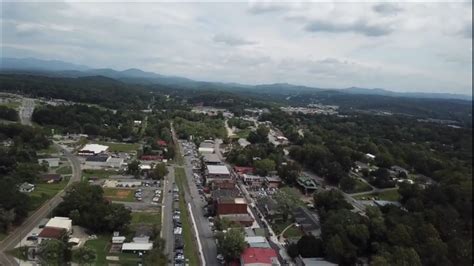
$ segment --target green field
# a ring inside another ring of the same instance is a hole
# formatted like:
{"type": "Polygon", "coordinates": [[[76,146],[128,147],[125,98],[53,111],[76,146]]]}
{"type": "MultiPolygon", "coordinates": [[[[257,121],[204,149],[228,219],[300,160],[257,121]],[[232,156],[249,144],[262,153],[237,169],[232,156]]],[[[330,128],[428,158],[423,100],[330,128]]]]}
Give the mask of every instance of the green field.
{"type": "Polygon", "coordinates": [[[237,131],[239,132],[235,132],[236,135],[240,138],[244,138],[246,139],[251,131],[251,129],[250,129],[246,128],[248,129],[244,129],[237,131]]]}
{"type": "Polygon", "coordinates": [[[139,149],[140,145],[135,143],[121,143],[105,142],[99,141],[98,144],[109,146],[109,151],[112,152],[127,152],[136,151],[139,149]]]}
{"type": "Polygon", "coordinates": [[[114,262],[110,261],[110,264],[125,265],[137,265],[141,260],[136,254],[126,253],[119,253],[109,254],[110,246],[111,236],[107,235],[99,235],[97,239],[92,240],[88,240],[85,244],[85,246],[95,250],[97,257],[94,265],[100,266],[109,264],[105,257],[110,256],[115,256],[119,257],[119,262],[114,262]]]}
{"type": "Polygon", "coordinates": [[[58,174],[65,175],[72,174],[72,170],[71,166],[67,165],[66,166],[62,166],[56,170],[57,175],[58,174]]]}
{"type": "Polygon", "coordinates": [[[199,265],[197,246],[193,236],[192,229],[193,231],[191,220],[189,216],[188,209],[184,197],[184,190],[187,189],[187,183],[184,168],[180,167],[175,167],[175,175],[176,183],[179,188],[179,204],[181,213],[181,217],[183,232],[184,243],[186,243],[184,248],[184,252],[185,258],[189,260],[188,265],[194,266],[195,265],[199,265]]]}
{"type": "Polygon", "coordinates": [[[349,193],[358,193],[371,191],[372,189],[368,184],[362,181],[358,178],[355,178],[355,185],[354,189],[353,189],[349,191],[344,190],[344,192],[349,193]]]}
{"type": "Polygon", "coordinates": [[[36,210],[38,208],[45,202],[50,199],[60,191],[67,185],[69,178],[63,178],[62,182],[49,184],[43,183],[37,184],[35,190],[29,194],[32,204],[32,210],[36,210]]]}
{"type": "Polygon", "coordinates": [[[47,149],[43,149],[38,151],[38,154],[54,154],[58,152],[58,150],[55,145],[50,145],[47,149]]]}
{"type": "Polygon", "coordinates": [[[94,176],[100,178],[100,179],[104,179],[109,178],[110,175],[116,175],[120,173],[118,171],[110,170],[99,170],[86,169],[82,171],[82,176],[83,180],[87,181],[90,177],[94,176]]]}
{"type": "Polygon", "coordinates": [[[131,202],[135,201],[134,194],[134,190],[130,189],[109,188],[108,188],[104,188],[104,197],[105,197],[113,201],[118,201],[131,202]]]}
{"type": "Polygon", "coordinates": [[[355,196],[354,198],[359,200],[363,200],[363,199],[367,200],[369,198],[367,197],[372,197],[376,199],[377,200],[396,201],[399,201],[400,199],[400,195],[398,191],[398,189],[391,189],[393,190],[389,190],[377,193],[369,193],[361,195],[355,196]]]}
{"type": "MultiPolygon", "coordinates": [[[[302,236],[302,231],[295,226],[293,226],[291,227],[285,231],[284,236],[286,238],[298,238],[302,236]]],[[[271,224],[272,229],[275,233],[275,234],[279,235],[286,227],[292,223],[291,221],[284,222],[280,222],[280,221],[271,224]]]]}
{"type": "Polygon", "coordinates": [[[155,225],[159,227],[161,226],[161,209],[157,209],[157,211],[155,212],[132,212],[132,217],[131,224],[132,226],[136,224],[144,224],[155,225]]]}
{"type": "Polygon", "coordinates": [[[19,99],[18,101],[14,100],[16,101],[11,101],[7,103],[0,103],[1,106],[3,106],[13,109],[18,110],[21,105],[21,101],[19,99]]]}
{"type": "Polygon", "coordinates": [[[84,244],[85,246],[95,250],[96,252],[96,258],[95,265],[107,265],[106,257],[108,252],[110,248],[110,243],[111,237],[107,235],[99,235],[97,239],[91,240],[89,240],[84,244]]]}

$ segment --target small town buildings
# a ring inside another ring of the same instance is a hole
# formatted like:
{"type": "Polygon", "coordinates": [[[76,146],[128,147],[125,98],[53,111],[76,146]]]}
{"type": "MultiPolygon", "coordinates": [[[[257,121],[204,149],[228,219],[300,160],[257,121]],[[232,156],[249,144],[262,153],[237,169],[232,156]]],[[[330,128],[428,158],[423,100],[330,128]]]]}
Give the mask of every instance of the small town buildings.
{"type": "Polygon", "coordinates": [[[43,165],[41,164],[45,163],[49,166],[47,167],[58,167],[59,165],[60,159],[58,158],[42,158],[38,159],[38,164],[43,165]]]}
{"type": "Polygon", "coordinates": [[[35,185],[30,183],[25,182],[23,183],[19,186],[19,191],[23,193],[30,193],[34,191],[35,189],[35,185]]]}
{"type": "Polygon", "coordinates": [[[234,189],[236,184],[236,181],[233,179],[215,179],[210,182],[208,182],[208,184],[213,190],[220,189],[234,189]]]}
{"type": "Polygon", "coordinates": [[[276,251],[271,248],[263,248],[247,247],[243,252],[240,257],[241,266],[275,266],[280,265],[276,251]]]}
{"type": "Polygon", "coordinates": [[[226,165],[206,165],[206,181],[209,182],[210,182],[215,179],[227,179],[231,178],[231,175],[229,170],[226,165]]]}
{"type": "Polygon", "coordinates": [[[44,227],[38,235],[38,242],[40,243],[44,240],[60,240],[67,236],[67,232],[64,228],[52,227],[44,227]]]}
{"type": "Polygon", "coordinates": [[[85,161],[85,166],[92,167],[103,167],[105,166],[108,159],[109,159],[109,155],[105,154],[95,154],[97,155],[92,155],[87,157],[85,161]]]}
{"type": "Polygon", "coordinates": [[[238,166],[234,166],[234,171],[240,176],[242,176],[244,174],[253,174],[255,172],[255,168],[253,167],[238,166]]]}
{"type": "Polygon", "coordinates": [[[212,141],[208,140],[201,143],[198,149],[199,153],[203,154],[210,153],[214,153],[215,151],[214,146],[215,148],[215,144],[212,141]]]}
{"type": "Polygon", "coordinates": [[[98,154],[107,151],[109,147],[104,145],[96,144],[86,144],[78,153],[79,155],[84,156],[89,156],[98,154]]]}
{"type": "Polygon", "coordinates": [[[161,161],[163,158],[163,156],[159,155],[142,155],[141,157],[140,155],[140,160],[149,161],[161,161]]]}
{"type": "Polygon", "coordinates": [[[271,220],[277,219],[281,217],[281,214],[279,210],[277,202],[271,197],[267,196],[263,197],[261,197],[257,199],[256,205],[260,212],[264,215],[266,219],[271,220]]]}
{"type": "Polygon", "coordinates": [[[297,183],[298,185],[303,188],[306,194],[311,193],[318,189],[317,182],[316,184],[315,180],[308,176],[300,176],[299,178],[298,176],[297,183]]]}
{"type": "Polygon", "coordinates": [[[60,228],[66,230],[67,233],[72,233],[72,221],[70,218],[66,217],[61,217],[57,216],[52,218],[46,223],[45,228],[49,227],[60,228]]]}
{"type": "Polygon", "coordinates": [[[205,164],[212,165],[218,165],[222,164],[222,162],[218,155],[214,153],[207,153],[203,154],[203,160],[205,164]]]}
{"type": "Polygon", "coordinates": [[[220,198],[215,201],[216,207],[216,213],[217,215],[230,214],[247,214],[247,204],[244,198],[220,198]]]}
{"type": "Polygon", "coordinates": [[[109,168],[122,168],[125,164],[124,165],[124,160],[123,158],[113,157],[109,157],[106,163],[109,168]]]}
{"type": "Polygon", "coordinates": [[[40,176],[40,178],[43,182],[50,183],[57,183],[62,181],[62,176],[58,174],[44,174],[40,176]]]}
{"type": "Polygon", "coordinates": [[[243,182],[248,186],[251,188],[261,188],[263,185],[265,179],[261,176],[248,174],[243,174],[242,177],[243,182]]]}
{"type": "Polygon", "coordinates": [[[265,179],[265,184],[267,188],[271,188],[275,189],[279,188],[282,182],[282,179],[280,177],[276,176],[267,176],[263,179],[265,179]]]}
{"type": "Polygon", "coordinates": [[[134,252],[132,253],[141,252],[145,252],[153,249],[153,243],[139,243],[131,242],[129,243],[123,243],[122,248],[122,252],[134,252]]]}
{"type": "Polygon", "coordinates": [[[249,247],[260,248],[271,248],[271,247],[266,238],[262,236],[246,236],[245,239],[245,243],[246,241],[249,247]]]}
{"type": "Polygon", "coordinates": [[[226,219],[232,222],[237,223],[245,227],[249,227],[253,225],[254,221],[254,219],[247,213],[243,214],[225,214],[219,215],[217,216],[221,219],[226,219]]]}

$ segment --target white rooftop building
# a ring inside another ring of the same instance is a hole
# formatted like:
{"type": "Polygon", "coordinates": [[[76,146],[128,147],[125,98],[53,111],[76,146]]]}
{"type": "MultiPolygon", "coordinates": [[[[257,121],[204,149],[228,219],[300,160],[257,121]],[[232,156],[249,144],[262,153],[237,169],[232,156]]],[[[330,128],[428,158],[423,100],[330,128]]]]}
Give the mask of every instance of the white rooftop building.
{"type": "Polygon", "coordinates": [[[130,243],[123,243],[122,247],[122,251],[148,251],[152,249],[153,247],[153,243],[136,243],[132,242],[130,243]]]}
{"type": "Polygon", "coordinates": [[[52,227],[64,229],[68,232],[71,232],[72,230],[72,221],[70,218],[66,217],[53,217],[46,223],[45,227],[52,227]]]}
{"type": "Polygon", "coordinates": [[[95,144],[86,144],[79,152],[80,155],[92,155],[101,153],[107,151],[109,147],[105,145],[95,144]]]}

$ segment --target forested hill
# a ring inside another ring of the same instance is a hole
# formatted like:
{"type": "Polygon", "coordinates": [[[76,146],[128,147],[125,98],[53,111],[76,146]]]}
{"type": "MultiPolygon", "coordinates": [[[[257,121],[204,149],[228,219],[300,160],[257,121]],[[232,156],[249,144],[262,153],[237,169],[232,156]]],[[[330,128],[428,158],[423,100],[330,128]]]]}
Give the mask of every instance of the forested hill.
{"type": "Polygon", "coordinates": [[[141,86],[135,85],[128,85],[116,80],[100,76],[96,76],[75,78],[57,78],[33,75],[5,74],[0,74],[0,91],[25,94],[34,97],[40,97],[62,99],[71,101],[95,104],[99,104],[105,107],[116,109],[123,108],[143,108],[151,99],[150,95],[151,91],[141,86]]]}

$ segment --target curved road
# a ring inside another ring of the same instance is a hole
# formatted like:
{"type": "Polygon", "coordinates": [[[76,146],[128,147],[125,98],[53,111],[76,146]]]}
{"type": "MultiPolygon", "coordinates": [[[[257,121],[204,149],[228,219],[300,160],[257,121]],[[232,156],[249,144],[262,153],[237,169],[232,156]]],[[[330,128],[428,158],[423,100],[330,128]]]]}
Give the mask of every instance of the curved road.
{"type": "MultiPolygon", "coordinates": [[[[53,144],[60,150],[61,150],[72,166],[72,175],[66,187],[44,204],[26,219],[21,225],[16,228],[4,239],[0,243],[0,265],[8,266],[13,265],[19,265],[19,261],[5,252],[9,250],[14,249],[19,242],[34,228],[39,224],[42,219],[47,217],[51,210],[55,208],[60,203],[65,192],[64,192],[72,183],[80,181],[81,175],[80,161],[71,153],[59,145],[55,143],[53,144]]],[[[34,108],[34,100],[30,99],[24,98],[22,108],[21,106],[20,115],[22,124],[31,125],[30,119],[34,108]]]]}

